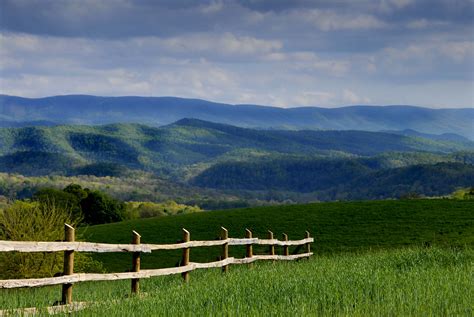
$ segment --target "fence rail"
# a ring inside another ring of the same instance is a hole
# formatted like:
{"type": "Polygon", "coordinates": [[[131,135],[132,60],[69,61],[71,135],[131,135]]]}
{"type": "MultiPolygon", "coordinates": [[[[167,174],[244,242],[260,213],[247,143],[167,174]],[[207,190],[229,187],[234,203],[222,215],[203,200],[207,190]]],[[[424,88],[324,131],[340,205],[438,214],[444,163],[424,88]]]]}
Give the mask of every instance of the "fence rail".
{"type": "Polygon", "coordinates": [[[230,246],[245,245],[264,245],[287,246],[296,246],[314,242],[313,238],[306,238],[301,240],[287,241],[282,241],[275,239],[243,238],[230,238],[223,240],[197,241],[191,241],[182,243],[170,244],[114,244],[83,242],[45,242],[23,241],[8,241],[0,240],[0,252],[55,252],[65,251],[88,252],[106,253],[121,252],[138,252],[149,253],[156,250],[174,250],[186,248],[203,247],[220,246],[226,244],[230,246]]]}
{"type": "Polygon", "coordinates": [[[182,274],[185,281],[189,281],[189,273],[197,269],[222,268],[223,272],[227,272],[230,264],[249,264],[259,260],[295,260],[309,257],[313,254],[309,246],[314,240],[307,231],[305,239],[289,241],[287,235],[283,234],[284,240],[273,239],[273,233],[269,230],[269,239],[253,238],[250,230],[246,229],[246,238],[229,238],[226,228],[221,228],[221,239],[206,241],[190,241],[190,232],[183,229],[183,242],[174,244],[141,244],[139,234],[133,230],[132,244],[115,244],[84,242],[74,242],[74,228],[65,224],[65,241],[59,242],[13,241],[0,241],[0,252],[59,252],[64,251],[64,270],[62,276],[42,278],[0,280],[0,288],[5,289],[11,288],[34,287],[53,285],[62,285],[62,304],[72,304],[72,285],[79,282],[92,281],[106,281],[132,279],[132,293],[139,293],[139,279],[176,274],[182,274]],[[132,272],[94,274],[96,273],[74,273],[74,252],[96,252],[100,253],[127,252],[132,253],[132,272]],[[160,250],[178,250],[184,250],[180,267],[140,270],[140,254],[160,250]],[[190,262],[190,248],[203,247],[211,247],[214,246],[222,246],[221,260],[207,263],[190,262]],[[228,256],[229,246],[240,246],[246,245],[246,258],[236,258],[228,256]],[[254,255],[252,245],[269,245],[269,255],[254,255]],[[289,255],[289,246],[305,246],[305,253],[289,255]],[[276,255],[275,246],[283,246],[283,255],[276,255]]]}

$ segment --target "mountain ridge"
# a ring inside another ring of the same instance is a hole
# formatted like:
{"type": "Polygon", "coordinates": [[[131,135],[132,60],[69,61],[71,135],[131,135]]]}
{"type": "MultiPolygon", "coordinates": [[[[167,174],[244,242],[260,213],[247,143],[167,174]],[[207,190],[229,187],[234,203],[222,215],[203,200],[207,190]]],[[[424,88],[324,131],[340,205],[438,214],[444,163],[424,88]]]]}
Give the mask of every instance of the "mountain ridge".
{"type": "Polygon", "coordinates": [[[335,108],[310,107],[282,108],[261,105],[216,103],[204,100],[173,97],[141,97],[137,96],[107,97],[84,95],[69,95],[38,98],[27,98],[5,95],[0,95],[0,126],[19,125],[26,121],[33,125],[37,122],[47,125],[60,124],[74,124],[97,125],[112,123],[130,123],[134,122],[154,126],[160,126],[170,124],[184,118],[193,118],[244,127],[265,129],[316,130],[359,130],[374,131],[411,129],[423,133],[433,134],[454,133],[474,140],[474,108],[437,109],[415,106],[394,105],[382,106],[372,106],[360,105],[335,108]]]}

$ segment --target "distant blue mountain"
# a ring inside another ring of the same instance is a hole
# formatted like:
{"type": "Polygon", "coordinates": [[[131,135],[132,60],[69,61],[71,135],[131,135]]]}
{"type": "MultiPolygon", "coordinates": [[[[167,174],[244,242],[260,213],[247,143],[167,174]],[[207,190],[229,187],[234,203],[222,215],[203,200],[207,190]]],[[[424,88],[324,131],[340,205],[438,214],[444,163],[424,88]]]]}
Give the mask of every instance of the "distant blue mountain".
{"type": "Polygon", "coordinates": [[[455,134],[474,140],[474,108],[456,109],[434,109],[411,106],[355,106],[336,108],[303,107],[286,109],[274,107],[251,105],[234,105],[210,102],[205,100],[168,97],[104,97],[81,95],[56,96],[43,98],[28,98],[0,95],[0,127],[65,124],[81,124],[138,123],[156,126],[166,125],[184,118],[192,118],[244,127],[267,129],[354,130],[378,131],[389,130],[393,131],[414,130],[423,134],[445,134],[446,138],[452,137],[457,138],[455,134]]]}
{"type": "Polygon", "coordinates": [[[469,142],[471,141],[467,138],[462,136],[454,133],[450,133],[434,134],[423,133],[410,129],[406,129],[402,131],[381,131],[384,132],[401,135],[415,137],[419,137],[429,139],[436,141],[446,141],[461,142],[461,143],[465,142],[469,142]]]}

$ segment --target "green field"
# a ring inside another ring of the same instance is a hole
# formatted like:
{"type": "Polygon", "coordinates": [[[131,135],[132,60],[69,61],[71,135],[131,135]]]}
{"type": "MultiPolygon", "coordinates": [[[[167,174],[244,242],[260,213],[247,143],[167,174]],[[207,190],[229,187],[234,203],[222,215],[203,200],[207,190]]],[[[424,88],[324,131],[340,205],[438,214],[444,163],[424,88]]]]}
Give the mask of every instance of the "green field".
{"type": "MultiPolygon", "coordinates": [[[[474,201],[438,200],[401,200],[395,201],[352,202],[325,203],[254,208],[225,211],[217,211],[160,218],[144,219],[90,227],[84,233],[84,237],[87,241],[118,243],[130,243],[133,229],[142,234],[142,243],[176,243],[181,237],[181,227],[190,230],[192,240],[209,240],[218,238],[221,226],[228,228],[230,237],[244,237],[246,227],[251,229],[256,237],[265,238],[268,230],[272,230],[279,239],[284,231],[291,240],[304,238],[304,231],[309,230],[315,239],[313,250],[318,254],[326,254],[356,250],[398,248],[408,246],[434,245],[443,247],[462,246],[474,247],[474,201]]],[[[154,268],[176,265],[180,258],[180,252],[157,251],[142,257],[142,268],[154,268]]],[[[130,254],[98,254],[94,256],[103,262],[109,271],[122,272],[130,268],[130,254]]],[[[191,262],[207,262],[215,260],[219,255],[220,247],[213,248],[196,248],[191,250],[191,262]]],[[[231,255],[244,256],[244,247],[230,247],[231,255]]],[[[266,250],[256,249],[257,252],[266,250]]]]}
{"type": "MultiPolygon", "coordinates": [[[[278,262],[261,262],[251,266],[231,266],[229,274],[223,275],[220,269],[191,271],[191,281],[186,286],[179,275],[141,280],[142,296],[130,298],[130,281],[80,283],[74,286],[74,300],[98,303],[76,314],[86,316],[108,314],[112,316],[199,315],[265,315],[392,316],[473,316],[474,309],[474,202],[450,200],[404,200],[398,201],[387,201],[313,204],[220,211],[138,220],[90,227],[81,233],[83,238],[89,241],[130,243],[132,229],[142,234],[142,243],[174,243],[181,238],[181,227],[191,230],[191,240],[216,239],[221,225],[227,227],[231,237],[244,237],[244,228],[251,228],[257,237],[264,237],[268,228],[276,234],[287,232],[291,240],[302,238],[305,230],[310,230],[315,238],[313,249],[315,254],[311,259],[288,263],[278,262]]],[[[60,286],[31,289],[0,290],[0,309],[50,306],[60,298],[60,286]]],[[[181,252],[159,252],[142,256],[141,268],[153,268],[177,265],[181,252]]],[[[102,260],[109,271],[123,272],[131,268],[131,254],[100,254],[95,258],[102,260]]],[[[214,261],[219,254],[221,248],[192,248],[190,261],[197,262],[214,261]]],[[[231,255],[243,256],[244,247],[231,247],[231,255]]],[[[256,248],[254,253],[267,252],[265,248],[256,248]]]]}
{"type": "MultiPolygon", "coordinates": [[[[184,315],[213,316],[244,316],[248,315],[303,316],[310,315],[343,316],[471,316],[474,312],[474,253],[472,249],[454,250],[435,248],[406,248],[402,250],[391,250],[316,256],[311,259],[292,263],[260,263],[252,267],[244,266],[231,266],[229,274],[224,276],[218,269],[191,272],[191,282],[185,286],[180,276],[159,277],[140,281],[143,296],[129,299],[130,281],[113,282],[81,283],[74,287],[74,300],[101,303],[78,313],[79,316],[103,315],[105,311],[110,316],[180,316],[184,315]]],[[[5,309],[19,307],[48,306],[60,297],[60,286],[30,290],[1,291],[0,306],[5,309]]]]}

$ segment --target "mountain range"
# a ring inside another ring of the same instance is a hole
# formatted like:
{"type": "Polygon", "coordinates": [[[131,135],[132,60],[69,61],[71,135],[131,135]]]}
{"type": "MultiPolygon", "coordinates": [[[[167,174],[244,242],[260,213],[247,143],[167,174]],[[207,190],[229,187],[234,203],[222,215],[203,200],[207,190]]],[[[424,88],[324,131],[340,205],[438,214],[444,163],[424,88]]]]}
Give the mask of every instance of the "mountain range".
{"type": "Polygon", "coordinates": [[[297,193],[295,201],[302,199],[315,200],[356,199],[400,197],[412,191],[433,195],[446,194],[459,187],[468,187],[474,185],[474,142],[460,136],[423,134],[413,131],[375,132],[346,130],[342,131],[300,130],[266,130],[245,128],[195,119],[182,119],[174,123],[160,127],[152,127],[140,124],[120,123],[97,126],[77,125],[43,126],[16,128],[0,128],[0,172],[37,176],[63,175],[67,176],[82,175],[129,177],[136,171],[151,173],[167,181],[197,188],[214,188],[241,197],[256,197],[263,200],[274,199],[274,194],[262,196],[262,191],[297,193]]]}
{"type": "Polygon", "coordinates": [[[25,174],[47,174],[51,172],[64,172],[73,168],[84,168],[90,164],[107,163],[119,165],[125,168],[150,171],[163,176],[190,177],[214,163],[232,161],[255,161],[272,158],[353,158],[374,156],[389,152],[405,153],[404,158],[417,153],[445,156],[455,152],[474,150],[474,142],[467,140],[435,140],[437,136],[431,135],[432,139],[384,132],[351,131],[275,130],[259,130],[239,127],[193,119],[182,119],[172,124],[161,127],[153,127],[137,124],[113,124],[100,126],[69,125],[45,127],[1,128],[0,136],[0,171],[16,171],[25,174]]]}
{"type": "MultiPolygon", "coordinates": [[[[218,193],[223,197],[236,197],[245,201],[297,201],[399,198],[413,193],[432,196],[445,195],[459,188],[474,186],[474,109],[433,109],[410,106],[355,106],[330,109],[311,107],[285,109],[265,106],[220,104],[203,100],[168,97],[101,97],[81,95],[59,96],[34,99],[0,95],[0,172],[21,174],[27,176],[61,176],[93,175],[98,177],[111,176],[122,179],[130,179],[138,175],[147,175],[172,188],[182,188],[176,199],[184,192],[201,193],[218,193]]],[[[0,186],[8,192],[8,185],[0,180],[0,186]]],[[[208,194],[203,194],[200,200],[205,201],[208,194]]]]}
{"type": "Polygon", "coordinates": [[[156,127],[169,124],[184,118],[192,118],[244,127],[261,129],[320,130],[409,131],[413,130],[419,133],[441,135],[445,134],[449,135],[456,134],[474,141],[474,108],[448,109],[434,109],[411,106],[396,105],[392,106],[354,106],[335,108],[304,107],[287,109],[275,107],[254,105],[235,105],[211,102],[205,100],[170,97],[103,97],[84,95],[55,96],[43,98],[25,98],[0,94],[0,126],[5,127],[40,126],[67,124],[99,125],[115,123],[138,123],[156,127]]]}

